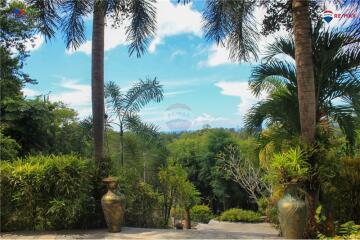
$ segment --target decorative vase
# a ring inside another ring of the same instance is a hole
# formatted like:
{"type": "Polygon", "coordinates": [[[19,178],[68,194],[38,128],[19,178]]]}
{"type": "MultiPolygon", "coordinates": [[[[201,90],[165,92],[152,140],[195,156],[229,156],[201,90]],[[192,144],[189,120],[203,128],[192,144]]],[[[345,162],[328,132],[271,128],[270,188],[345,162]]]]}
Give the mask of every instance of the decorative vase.
{"type": "Polygon", "coordinates": [[[117,188],[117,182],[114,178],[110,177],[107,178],[103,179],[103,182],[108,185],[107,186],[108,190],[106,194],[102,197],[101,201],[102,207],[109,232],[119,232],[121,231],[121,227],[123,223],[124,209],[125,211],[124,202],[124,197],[119,195],[115,194],[115,192],[117,188]]]}
{"type": "Polygon", "coordinates": [[[297,191],[299,186],[296,184],[288,184],[285,190],[285,193],[283,198],[279,200],[278,205],[280,226],[283,237],[287,239],[299,239],[303,238],[304,231],[307,218],[307,214],[305,201],[298,197],[297,191]]]}

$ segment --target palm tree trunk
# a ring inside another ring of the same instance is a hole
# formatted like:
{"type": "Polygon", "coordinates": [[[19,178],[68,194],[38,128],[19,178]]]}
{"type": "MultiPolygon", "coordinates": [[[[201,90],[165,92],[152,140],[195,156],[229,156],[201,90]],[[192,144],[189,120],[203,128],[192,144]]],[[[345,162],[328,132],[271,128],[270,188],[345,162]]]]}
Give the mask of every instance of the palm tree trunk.
{"type": "Polygon", "coordinates": [[[316,110],[315,87],[312,51],[311,30],[311,20],[309,14],[309,1],[305,0],[293,0],[292,4],[293,14],[293,18],[295,41],[295,54],[296,68],[298,91],[299,109],[301,128],[301,135],[306,142],[310,144],[314,141],[315,136],[316,118],[316,110]]]}
{"type": "Polygon", "coordinates": [[[120,138],[121,152],[121,156],[120,154],[121,160],[121,165],[123,168],[124,164],[124,147],[123,132],[123,126],[121,122],[120,125],[120,138]]]}
{"type": "MultiPolygon", "coordinates": [[[[316,106],[315,87],[312,50],[311,21],[309,14],[309,0],[293,0],[292,3],[295,44],[295,56],[298,92],[299,110],[301,129],[301,135],[304,141],[309,144],[313,143],[315,139],[316,119],[316,106]]],[[[308,237],[313,237],[316,232],[316,228],[315,211],[318,204],[318,194],[319,192],[315,184],[311,181],[308,185],[307,193],[307,200],[309,213],[305,235],[308,237]]],[[[314,155],[311,158],[311,163],[315,164],[316,160],[314,155]]]]}
{"type": "Polygon", "coordinates": [[[105,115],[104,106],[104,33],[105,15],[104,6],[102,1],[95,1],[94,8],[92,42],[92,102],[93,124],[94,148],[94,156],[97,163],[101,162],[104,156],[104,113],[105,115]]]}
{"type": "Polygon", "coordinates": [[[185,214],[184,219],[185,217],[184,221],[185,219],[184,224],[186,226],[183,226],[187,229],[191,229],[191,223],[190,210],[189,208],[185,208],[185,214]]]}

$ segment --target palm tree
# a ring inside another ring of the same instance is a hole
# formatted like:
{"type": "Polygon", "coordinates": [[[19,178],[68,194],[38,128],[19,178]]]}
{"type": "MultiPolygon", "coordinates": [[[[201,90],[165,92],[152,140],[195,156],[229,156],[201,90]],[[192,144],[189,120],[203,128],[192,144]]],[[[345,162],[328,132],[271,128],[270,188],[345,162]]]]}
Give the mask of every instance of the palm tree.
{"type": "MultiPolygon", "coordinates": [[[[360,42],[360,38],[354,37],[348,34],[344,34],[342,30],[328,30],[321,29],[321,23],[314,30],[312,34],[313,44],[312,58],[315,64],[314,73],[315,77],[316,103],[316,123],[321,124],[336,124],[343,132],[347,138],[349,143],[353,144],[356,136],[355,127],[355,122],[360,110],[360,50],[356,47],[360,42]]],[[[294,64],[296,56],[296,51],[294,39],[290,37],[288,38],[281,38],[269,45],[265,58],[266,61],[253,69],[249,85],[255,95],[258,96],[263,93],[268,94],[267,98],[261,101],[251,108],[245,119],[245,123],[248,129],[254,132],[261,131],[264,124],[270,127],[279,127],[289,135],[298,135],[301,131],[301,118],[299,117],[298,90],[298,85],[296,79],[298,73],[294,64]]]]}
{"type": "Polygon", "coordinates": [[[163,99],[163,90],[156,78],[152,79],[147,78],[145,81],[141,80],[133,85],[125,94],[122,93],[118,85],[113,82],[106,83],[105,92],[109,117],[115,117],[117,121],[114,121],[109,118],[109,123],[118,125],[120,137],[120,147],[121,153],[120,157],[121,165],[124,166],[124,143],[123,138],[124,130],[128,129],[143,137],[144,140],[148,142],[153,140],[158,136],[156,126],[142,122],[138,114],[142,107],[143,107],[152,101],[159,102],[163,99]]]}
{"type": "Polygon", "coordinates": [[[316,103],[315,92],[314,69],[312,54],[311,20],[309,14],[309,1],[299,0],[292,0],[293,20],[293,28],[295,40],[295,54],[297,87],[298,93],[299,113],[301,130],[301,134],[306,143],[312,144],[315,138],[316,118],[316,103]]]}
{"type": "Polygon", "coordinates": [[[85,30],[84,17],[93,13],[92,50],[92,102],[93,124],[94,148],[94,159],[99,163],[104,156],[104,118],[105,114],[104,105],[104,34],[105,20],[106,16],[114,17],[115,25],[118,25],[124,22],[130,22],[126,27],[127,40],[129,43],[129,56],[135,53],[138,58],[146,51],[149,39],[155,35],[156,18],[154,0],[27,0],[27,6],[37,9],[36,20],[38,29],[45,35],[47,39],[54,37],[56,30],[59,29],[64,33],[67,48],[77,48],[86,40],[84,32],[85,30]]]}

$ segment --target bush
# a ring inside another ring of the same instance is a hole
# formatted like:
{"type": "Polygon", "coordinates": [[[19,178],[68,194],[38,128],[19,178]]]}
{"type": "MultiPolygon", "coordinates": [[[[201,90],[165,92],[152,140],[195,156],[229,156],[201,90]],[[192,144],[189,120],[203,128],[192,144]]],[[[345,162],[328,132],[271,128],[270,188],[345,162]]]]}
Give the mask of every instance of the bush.
{"type": "Polygon", "coordinates": [[[92,176],[93,166],[90,162],[71,155],[65,156],[31,156],[26,159],[9,162],[1,162],[0,166],[1,174],[0,180],[1,186],[1,227],[2,231],[18,230],[43,230],[64,229],[84,227],[91,222],[90,218],[94,215],[95,201],[92,195],[92,184],[91,180],[92,176]]]}
{"type": "Polygon", "coordinates": [[[341,159],[341,166],[339,171],[335,177],[328,183],[323,185],[322,190],[323,199],[322,201],[324,205],[332,214],[335,219],[340,222],[345,222],[349,220],[349,219],[354,220],[355,224],[360,224],[360,211],[359,213],[360,205],[360,157],[345,157],[341,159]]]}
{"type": "Polygon", "coordinates": [[[206,205],[196,205],[192,207],[191,212],[191,219],[196,222],[207,223],[213,218],[212,212],[210,208],[206,205]]]}
{"type": "Polygon", "coordinates": [[[16,159],[21,148],[19,144],[13,139],[9,137],[2,134],[2,129],[0,126],[0,152],[1,150],[0,156],[0,160],[11,160],[16,159]]]}
{"type": "Polygon", "coordinates": [[[185,212],[184,208],[178,207],[172,207],[170,213],[170,217],[172,217],[176,219],[177,220],[183,220],[184,218],[185,212]]]}
{"type": "Polygon", "coordinates": [[[266,215],[266,210],[268,206],[268,199],[264,197],[262,197],[257,200],[258,212],[263,215],[266,215]]]}
{"type": "Polygon", "coordinates": [[[139,174],[136,170],[129,168],[122,168],[115,173],[119,180],[119,191],[125,195],[126,202],[125,215],[125,223],[127,226],[140,227],[158,227],[163,226],[161,207],[162,199],[159,193],[150,185],[139,180],[139,174]]]}
{"type": "Polygon", "coordinates": [[[250,210],[246,210],[234,208],[232,208],[222,213],[219,218],[220,221],[242,222],[260,222],[262,221],[261,216],[261,214],[255,212],[250,210]]]}

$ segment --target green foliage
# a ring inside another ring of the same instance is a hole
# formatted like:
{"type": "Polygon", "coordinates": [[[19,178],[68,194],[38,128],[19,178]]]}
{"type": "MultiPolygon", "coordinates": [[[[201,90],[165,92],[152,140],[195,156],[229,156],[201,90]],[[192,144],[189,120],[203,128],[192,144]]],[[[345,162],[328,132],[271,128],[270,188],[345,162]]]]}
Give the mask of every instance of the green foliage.
{"type": "Polygon", "coordinates": [[[339,169],[334,178],[329,181],[323,185],[322,193],[323,195],[323,203],[333,214],[335,219],[341,222],[345,222],[349,220],[349,219],[354,220],[358,225],[360,222],[360,215],[358,209],[360,209],[360,157],[342,157],[339,169]]]}
{"type": "Polygon", "coordinates": [[[262,197],[258,199],[257,202],[258,208],[258,212],[262,214],[262,215],[266,215],[266,210],[268,207],[268,199],[264,197],[262,197]]]}
{"type": "Polygon", "coordinates": [[[160,189],[163,196],[163,210],[164,222],[167,223],[169,219],[171,209],[174,204],[188,209],[199,202],[199,193],[196,189],[194,185],[187,179],[187,174],[184,168],[182,168],[179,164],[175,164],[170,161],[167,167],[162,168],[159,172],[160,189]]]}
{"type": "Polygon", "coordinates": [[[63,103],[54,103],[38,98],[32,100],[20,99],[11,99],[9,98],[3,101],[2,108],[3,113],[2,118],[2,122],[4,125],[4,134],[14,139],[21,147],[20,155],[24,156],[28,154],[51,154],[49,153],[64,154],[76,153],[88,157],[91,155],[91,131],[83,127],[76,119],[77,115],[75,111],[66,107],[63,103]]]}
{"type": "Polygon", "coordinates": [[[124,194],[126,200],[125,217],[125,223],[127,226],[144,227],[158,227],[163,226],[161,209],[162,205],[162,198],[159,192],[154,189],[152,185],[143,182],[139,176],[139,172],[135,169],[130,167],[118,168],[116,173],[112,173],[118,178],[119,184],[119,193],[124,194]]]}
{"type": "MultiPolygon", "coordinates": [[[[329,128],[336,123],[347,138],[348,142],[353,145],[356,134],[355,129],[355,118],[359,110],[359,97],[360,87],[359,76],[360,53],[353,43],[359,41],[358,37],[348,35],[340,29],[328,29],[322,28],[320,21],[319,24],[313,28],[313,48],[314,70],[316,93],[318,118],[317,123],[325,125],[329,128]],[[341,98],[341,103],[335,105],[333,101],[339,101],[341,98]]],[[[245,123],[247,128],[254,132],[260,132],[264,126],[277,126],[287,133],[287,137],[300,134],[300,125],[298,103],[296,75],[296,68],[294,59],[295,53],[295,43],[293,37],[287,38],[279,38],[273,43],[269,45],[265,57],[266,61],[257,66],[253,70],[249,84],[255,96],[265,92],[269,96],[251,108],[246,117],[245,123]],[[278,57],[286,55],[286,58],[278,57]]]]}
{"type": "Polygon", "coordinates": [[[95,201],[92,195],[92,182],[93,166],[90,162],[74,156],[69,155],[65,156],[30,156],[26,159],[9,162],[1,162],[1,211],[1,227],[3,231],[16,230],[39,230],[66,229],[84,227],[91,225],[91,218],[94,214],[94,209],[95,201]]]}
{"type": "Polygon", "coordinates": [[[215,211],[219,211],[231,207],[249,207],[247,203],[247,195],[245,191],[230,179],[225,178],[223,171],[223,167],[224,163],[218,159],[218,154],[226,149],[229,145],[238,145],[237,141],[242,140],[240,144],[244,150],[245,154],[254,158],[254,145],[248,144],[246,136],[240,138],[235,132],[223,129],[205,129],[190,133],[184,133],[174,141],[167,145],[170,152],[170,157],[177,163],[186,169],[189,179],[201,193],[202,203],[209,205],[215,211]]]}
{"type": "Polygon", "coordinates": [[[224,212],[219,216],[219,220],[222,221],[241,222],[260,222],[262,221],[261,216],[261,214],[248,210],[239,209],[235,208],[233,208],[224,212]]]}
{"type": "Polygon", "coordinates": [[[360,231],[360,226],[355,224],[355,222],[353,221],[348,221],[348,222],[341,224],[338,229],[337,232],[338,235],[349,235],[357,233],[360,231]]]}
{"type": "Polygon", "coordinates": [[[206,205],[196,205],[191,208],[191,219],[196,222],[204,223],[208,223],[213,217],[213,215],[211,209],[206,205]]]}
{"type": "Polygon", "coordinates": [[[152,81],[149,77],[146,81],[140,80],[131,87],[126,93],[122,93],[120,87],[113,82],[107,83],[105,87],[105,95],[107,102],[107,107],[108,117],[107,122],[113,124],[118,125],[120,138],[120,159],[121,165],[124,165],[124,131],[127,130],[134,132],[143,138],[146,145],[154,144],[154,141],[158,139],[158,130],[156,126],[152,124],[142,122],[140,117],[138,114],[143,107],[151,102],[160,102],[163,98],[163,91],[162,87],[155,77],[152,81]]]}
{"type": "Polygon", "coordinates": [[[180,220],[184,219],[184,216],[185,212],[184,208],[180,207],[172,207],[170,211],[170,216],[178,220],[180,220]]]}
{"type": "Polygon", "coordinates": [[[3,135],[2,130],[2,128],[0,128],[0,160],[12,160],[16,159],[21,148],[19,144],[13,139],[7,136],[3,135]]]}
{"type": "Polygon", "coordinates": [[[308,177],[309,172],[310,168],[309,164],[307,162],[307,156],[308,156],[306,152],[297,147],[298,148],[292,148],[287,151],[283,153],[275,154],[270,164],[269,170],[267,175],[267,179],[269,179],[275,185],[279,183],[281,184],[285,184],[293,182],[301,182],[305,181],[308,177]]]}

